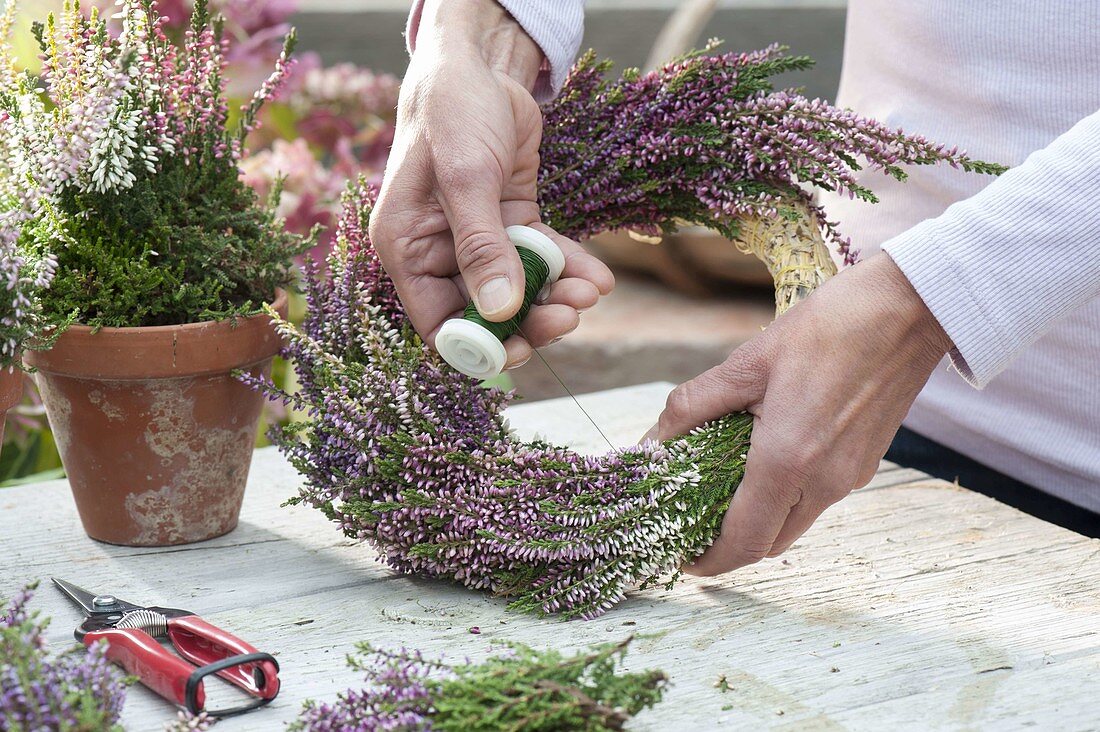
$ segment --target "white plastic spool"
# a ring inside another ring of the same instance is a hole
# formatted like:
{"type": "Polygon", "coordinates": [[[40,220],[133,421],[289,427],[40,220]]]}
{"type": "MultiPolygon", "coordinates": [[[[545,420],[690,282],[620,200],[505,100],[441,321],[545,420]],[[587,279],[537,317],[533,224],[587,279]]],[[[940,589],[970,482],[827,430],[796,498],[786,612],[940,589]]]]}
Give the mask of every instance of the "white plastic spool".
{"type": "MultiPolygon", "coordinates": [[[[508,357],[503,344],[496,336],[479,324],[460,318],[454,318],[444,323],[437,334],[435,343],[437,351],[453,368],[468,376],[479,379],[486,379],[501,374],[508,357]]],[[[565,265],[565,258],[559,247],[546,235],[530,227],[517,225],[507,227],[506,232],[513,245],[527,249],[539,256],[548,265],[549,273],[546,287],[559,280],[565,265]]]]}

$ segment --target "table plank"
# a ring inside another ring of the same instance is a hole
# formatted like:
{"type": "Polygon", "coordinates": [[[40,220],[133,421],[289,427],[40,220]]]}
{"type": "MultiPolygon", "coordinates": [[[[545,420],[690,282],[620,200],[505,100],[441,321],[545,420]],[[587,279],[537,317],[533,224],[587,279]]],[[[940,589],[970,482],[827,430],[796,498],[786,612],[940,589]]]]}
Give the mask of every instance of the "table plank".
{"type": "MultiPolygon", "coordinates": [[[[99,544],[83,536],[64,480],[0,490],[0,594],[9,594],[28,580],[56,575],[136,601],[185,606],[279,655],[285,690],[270,708],[218,724],[218,730],[273,730],[295,715],[304,698],[328,698],[359,679],[342,662],[356,641],[412,646],[453,657],[483,658],[502,639],[567,650],[639,632],[627,668],[663,667],[673,680],[665,702],[636,719],[635,730],[711,728],[878,729],[885,727],[950,729],[1044,727],[1095,731],[1100,723],[1100,543],[1036,520],[978,494],[884,463],[873,484],[833,507],[781,560],[768,561],[721,578],[689,579],[672,591],[640,592],[599,620],[566,622],[509,613],[501,602],[444,582],[397,576],[375,561],[372,551],[341,536],[317,511],[279,505],[296,492],[298,477],[273,449],[256,451],[240,527],[229,535],[186,548],[130,549],[99,544]],[[732,688],[723,694],[713,684],[722,673],[732,688]]],[[[652,384],[579,397],[587,410],[616,445],[632,442],[655,421],[671,384],[652,384]]],[[[518,432],[598,452],[607,447],[570,399],[513,406],[508,417],[518,432]]],[[[173,713],[156,697],[139,687],[130,691],[123,719],[128,730],[160,730],[173,713]]],[[[51,587],[42,587],[34,605],[55,619],[48,638],[57,647],[67,646],[79,614],[51,587]]]]}

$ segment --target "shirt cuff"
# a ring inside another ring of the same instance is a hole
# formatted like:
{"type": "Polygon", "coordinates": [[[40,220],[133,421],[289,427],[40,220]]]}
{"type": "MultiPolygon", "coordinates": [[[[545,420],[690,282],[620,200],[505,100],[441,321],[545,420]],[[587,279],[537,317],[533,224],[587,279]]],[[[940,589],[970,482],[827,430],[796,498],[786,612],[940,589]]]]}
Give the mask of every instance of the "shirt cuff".
{"type": "Polygon", "coordinates": [[[974,387],[981,389],[999,372],[1022,345],[999,320],[998,316],[983,305],[984,298],[976,292],[977,285],[970,280],[951,252],[939,249],[948,238],[953,246],[961,243],[961,232],[947,232],[932,218],[883,244],[882,248],[893,260],[951,339],[954,346],[948,355],[955,369],[974,387]]]}

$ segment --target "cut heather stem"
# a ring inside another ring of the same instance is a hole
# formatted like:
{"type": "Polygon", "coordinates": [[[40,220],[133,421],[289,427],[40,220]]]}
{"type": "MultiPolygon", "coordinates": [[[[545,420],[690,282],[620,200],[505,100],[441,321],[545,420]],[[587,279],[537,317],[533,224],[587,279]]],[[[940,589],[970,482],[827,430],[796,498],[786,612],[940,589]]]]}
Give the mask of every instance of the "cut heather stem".
{"type": "Polygon", "coordinates": [[[620,642],[597,646],[584,653],[569,657],[552,650],[540,652],[520,644],[509,645],[509,652],[478,663],[452,664],[426,659],[419,651],[385,651],[363,643],[348,664],[366,674],[367,687],[360,690],[348,689],[332,704],[308,702],[300,718],[290,728],[291,732],[320,732],[353,729],[369,732],[376,730],[500,731],[619,730],[636,714],[660,701],[667,679],[662,672],[621,673],[616,668],[632,638],[620,642]]]}

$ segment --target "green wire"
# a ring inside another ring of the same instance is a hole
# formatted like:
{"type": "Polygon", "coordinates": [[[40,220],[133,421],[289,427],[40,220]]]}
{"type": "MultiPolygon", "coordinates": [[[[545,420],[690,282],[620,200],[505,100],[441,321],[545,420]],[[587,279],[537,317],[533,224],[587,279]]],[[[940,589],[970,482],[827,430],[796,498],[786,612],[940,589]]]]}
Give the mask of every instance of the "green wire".
{"type": "Polygon", "coordinates": [[[479,313],[474,303],[470,303],[465,310],[463,318],[482,326],[502,342],[518,331],[520,324],[526,317],[536,297],[548,280],[550,272],[549,265],[536,253],[520,245],[517,250],[524,269],[525,277],[525,285],[523,302],[518,312],[511,318],[502,322],[495,322],[487,320],[479,313]]]}

